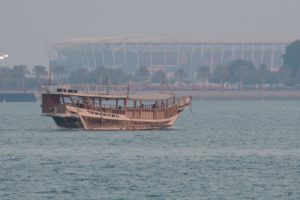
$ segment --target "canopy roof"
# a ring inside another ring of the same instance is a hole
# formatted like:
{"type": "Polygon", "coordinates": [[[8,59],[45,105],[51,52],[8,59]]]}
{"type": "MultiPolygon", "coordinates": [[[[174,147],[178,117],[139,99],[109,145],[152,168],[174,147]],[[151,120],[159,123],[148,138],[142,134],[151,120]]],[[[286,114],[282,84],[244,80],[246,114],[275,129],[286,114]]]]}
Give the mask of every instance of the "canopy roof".
{"type": "Polygon", "coordinates": [[[170,99],[174,97],[175,96],[174,94],[164,93],[148,93],[146,94],[141,94],[129,95],[129,99],[134,100],[161,100],[170,99]]]}
{"type": "Polygon", "coordinates": [[[80,93],[62,92],[57,92],[57,94],[61,94],[64,96],[71,96],[96,98],[111,99],[120,99],[139,100],[164,100],[172,98],[176,96],[174,94],[164,93],[156,93],[138,94],[130,94],[128,98],[127,99],[127,95],[106,94],[90,93],[80,93]]]}

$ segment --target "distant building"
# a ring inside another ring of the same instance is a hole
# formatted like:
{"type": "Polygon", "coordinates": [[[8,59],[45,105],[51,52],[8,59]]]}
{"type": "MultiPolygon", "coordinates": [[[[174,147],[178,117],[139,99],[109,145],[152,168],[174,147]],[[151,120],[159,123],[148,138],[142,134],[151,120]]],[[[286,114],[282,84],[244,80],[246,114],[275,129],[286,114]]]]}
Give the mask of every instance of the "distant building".
{"type": "Polygon", "coordinates": [[[233,60],[240,59],[251,61],[258,66],[264,64],[270,67],[271,70],[283,65],[281,57],[285,50],[285,46],[292,41],[220,41],[186,40],[172,39],[153,36],[140,36],[137,37],[101,38],[72,39],[53,44],[49,46],[49,61],[50,66],[59,65],[64,65],[70,70],[78,68],[94,68],[100,65],[112,67],[120,67],[127,71],[131,72],[135,71],[137,67],[142,66],[148,67],[151,73],[158,70],[164,70],[168,72],[176,71],[176,69],[181,67],[185,69],[188,74],[192,76],[197,68],[202,65],[208,65],[213,72],[215,66],[226,64],[233,60]]]}

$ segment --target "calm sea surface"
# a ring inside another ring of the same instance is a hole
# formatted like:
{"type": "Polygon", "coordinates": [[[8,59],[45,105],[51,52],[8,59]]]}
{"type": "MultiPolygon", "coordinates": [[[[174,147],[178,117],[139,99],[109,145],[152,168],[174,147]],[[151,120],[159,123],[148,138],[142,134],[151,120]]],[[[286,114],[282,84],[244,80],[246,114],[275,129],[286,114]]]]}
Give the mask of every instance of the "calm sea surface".
{"type": "Polygon", "coordinates": [[[162,131],[123,131],[117,132],[79,131],[58,129],[50,118],[41,117],[39,104],[35,103],[0,103],[0,199],[155,199],[300,199],[300,101],[215,101],[195,101],[192,108],[192,113],[187,109],[177,122],[175,129],[162,131]]]}

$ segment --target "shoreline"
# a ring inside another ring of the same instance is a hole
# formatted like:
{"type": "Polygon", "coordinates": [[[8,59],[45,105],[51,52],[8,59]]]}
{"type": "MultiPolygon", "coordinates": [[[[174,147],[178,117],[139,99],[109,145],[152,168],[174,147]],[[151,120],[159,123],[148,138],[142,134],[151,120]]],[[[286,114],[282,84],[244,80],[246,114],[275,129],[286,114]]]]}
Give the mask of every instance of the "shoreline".
{"type": "Polygon", "coordinates": [[[37,102],[37,99],[34,92],[11,91],[7,91],[5,92],[0,92],[0,102],[37,102]]]}
{"type": "MultiPolygon", "coordinates": [[[[193,100],[300,100],[300,90],[137,90],[133,93],[174,93],[177,97],[184,96],[192,96],[193,100]]],[[[15,91],[11,92],[5,91],[7,92],[0,92],[0,102],[36,102],[37,100],[34,92],[30,91],[26,92],[19,92],[15,91]]]]}
{"type": "MultiPolygon", "coordinates": [[[[224,91],[218,90],[160,90],[159,92],[164,92],[175,93],[177,97],[178,96],[187,96],[191,95],[193,98],[193,100],[300,100],[300,90],[222,90],[224,91]]],[[[153,90],[153,92],[157,92],[159,91],[155,90],[157,91],[153,90]]]]}

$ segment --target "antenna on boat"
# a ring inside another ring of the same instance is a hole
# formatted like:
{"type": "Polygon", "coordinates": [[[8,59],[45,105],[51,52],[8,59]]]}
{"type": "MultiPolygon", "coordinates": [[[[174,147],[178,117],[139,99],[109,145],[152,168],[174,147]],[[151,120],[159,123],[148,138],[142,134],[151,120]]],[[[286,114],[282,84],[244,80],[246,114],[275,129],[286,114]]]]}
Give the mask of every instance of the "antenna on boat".
{"type": "Polygon", "coordinates": [[[128,82],[127,91],[127,98],[129,98],[129,91],[130,87],[129,89],[129,84],[128,82]]]}
{"type": "Polygon", "coordinates": [[[48,85],[51,85],[51,69],[49,73],[48,85]]]}
{"type": "Polygon", "coordinates": [[[109,92],[108,83],[108,77],[106,75],[105,79],[106,91],[107,96],[109,92]]]}
{"type": "Polygon", "coordinates": [[[48,94],[50,92],[51,78],[51,71],[50,69],[48,81],[48,86],[47,84],[45,88],[48,94]]]}

